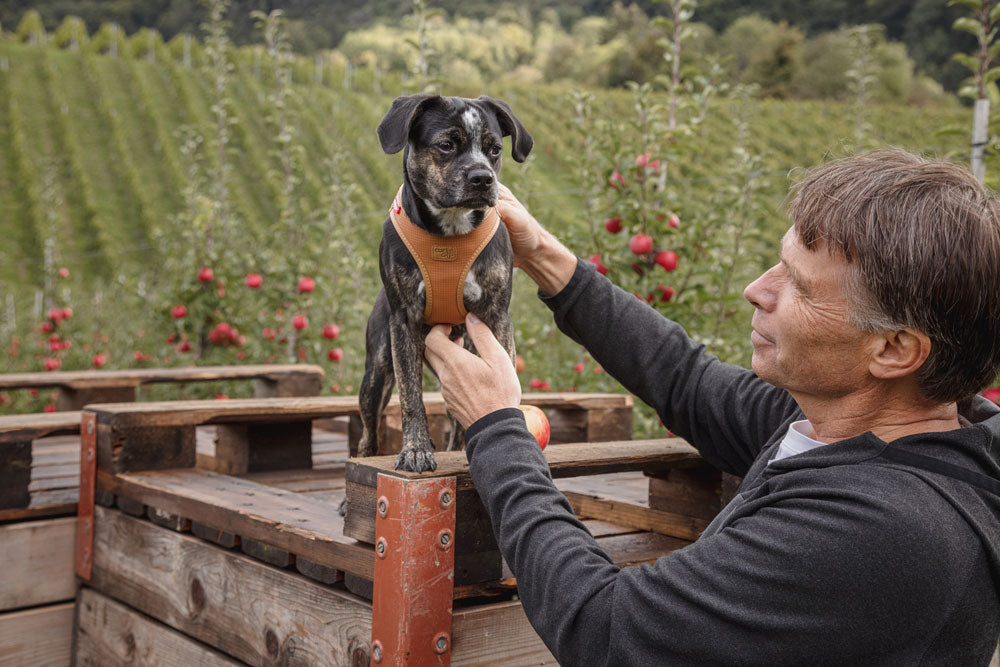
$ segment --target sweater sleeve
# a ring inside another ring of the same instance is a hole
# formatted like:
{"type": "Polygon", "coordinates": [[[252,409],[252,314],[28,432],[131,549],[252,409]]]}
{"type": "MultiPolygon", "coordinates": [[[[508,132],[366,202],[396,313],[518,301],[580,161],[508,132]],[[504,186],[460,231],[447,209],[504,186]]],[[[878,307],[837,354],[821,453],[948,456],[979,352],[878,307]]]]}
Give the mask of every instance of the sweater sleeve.
{"type": "MultiPolygon", "coordinates": [[[[935,534],[919,517],[878,494],[852,491],[809,478],[797,488],[743,501],[742,517],[718,532],[647,565],[618,568],[573,513],[565,497],[554,486],[543,454],[515,411],[498,411],[474,424],[466,434],[470,473],[488,512],[502,552],[517,579],[519,594],[528,620],[562,665],[818,664],[862,664],[879,655],[888,663],[908,663],[893,651],[921,651],[933,637],[934,614],[924,614],[926,623],[900,612],[900,608],[941,609],[942,601],[962,590],[962,582],[935,578],[959,552],[952,553],[947,536],[935,534]]],[[[878,485],[880,471],[864,484],[878,485]]]]}
{"type": "Polygon", "coordinates": [[[742,476],[771,436],[799,409],[788,393],[765,382],[746,369],[721,362],[689,337],[682,327],[597,273],[592,265],[578,260],[576,272],[564,289],[554,296],[539,295],[553,312],[559,329],[587,349],[597,362],[629,391],[655,409],[663,422],[669,429],[695,446],[707,460],[720,469],[742,476]]]}

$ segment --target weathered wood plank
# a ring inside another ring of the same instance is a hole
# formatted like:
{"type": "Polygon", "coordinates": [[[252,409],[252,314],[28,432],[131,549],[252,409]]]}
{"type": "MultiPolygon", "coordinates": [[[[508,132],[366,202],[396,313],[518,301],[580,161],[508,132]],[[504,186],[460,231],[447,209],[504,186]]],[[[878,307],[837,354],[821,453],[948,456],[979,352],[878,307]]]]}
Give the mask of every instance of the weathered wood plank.
{"type": "MultiPolygon", "coordinates": [[[[553,478],[570,477],[639,470],[662,470],[700,464],[702,460],[695,449],[680,438],[633,440],[613,442],[550,445],[544,451],[553,478]]],[[[429,476],[456,476],[459,489],[473,487],[468,471],[468,463],[464,452],[435,452],[438,468],[434,472],[414,473],[395,469],[395,457],[385,456],[349,459],[345,467],[346,481],[374,487],[379,472],[402,477],[429,476]]]]}
{"type": "Polygon", "coordinates": [[[141,614],[130,608],[88,588],[83,588],[77,603],[77,619],[75,631],[75,664],[84,667],[114,667],[133,664],[156,665],[167,667],[188,667],[193,665],[210,667],[235,666],[241,663],[141,614]]]}
{"type": "Polygon", "coordinates": [[[70,663],[73,630],[74,602],[70,602],[14,612],[0,614],[0,664],[16,667],[64,667],[70,663]]]}
{"type": "Polygon", "coordinates": [[[666,535],[690,541],[696,540],[708,525],[709,521],[626,502],[610,497],[591,495],[568,491],[563,491],[576,513],[580,515],[613,522],[643,530],[649,530],[666,535]]]}
{"type": "Polygon", "coordinates": [[[49,413],[7,415],[0,416],[0,444],[36,439],[52,435],[79,434],[81,417],[79,412],[57,412],[49,413]]]}
{"type": "Polygon", "coordinates": [[[76,519],[72,517],[0,525],[0,611],[64,601],[72,599],[77,594],[73,570],[73,555],[76,519]]]}
{"type": "Polygon", "coordinates": [[[273,568],[244,555],[98,506],[95,517],[95,551],[92,588],[237,659],[253,664],[324,665],[367,665],[371,628],[371,606],[344,592],[314,582],[294,572],[273,568]]]}
{"type": "Polygon", "coordinates": [[[453,638],[451,660],[452,666],[467,665],[538,665],[557,664],[555,659],[535,632],[525,616],[522,605],[519,601],[508,601],[453,610],[452,634],[453,638]]]}
{"type": "Polygon", "coordinates": [[[372,548],[345,537],[343,533],[343,520],[335,506],[317,499],[237,478],[194,469],[181,469],[128,473],[112,477],[98,472],[98,490],[111,492],[176,515],[197,518],[198,523],[210,526],[218,530],[253,539],[307,558],[319,564],[371,578],[374,558],[372,548]]]}
{"type": "Polygon", "coordinates": [[[322,377],[324,373],[322,367],[311,365],[235,365],[231,366],[214,366],[105,370],[63,371],[28,373],[10,373],[0,374],[0,389],[55,387],[59,386],[89,388],[133,387],[149,383],[190,382],[263,378],[277,382],[288,376],[315,376],[322,377]]]}

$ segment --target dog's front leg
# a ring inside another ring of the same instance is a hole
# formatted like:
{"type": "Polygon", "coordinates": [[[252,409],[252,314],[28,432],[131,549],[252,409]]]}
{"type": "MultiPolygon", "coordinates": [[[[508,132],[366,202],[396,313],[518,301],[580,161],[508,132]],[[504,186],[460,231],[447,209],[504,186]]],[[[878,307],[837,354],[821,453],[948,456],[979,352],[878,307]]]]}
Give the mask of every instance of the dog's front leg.
{"type": "Polygon", "coordinates": [[[433,454],[433,445],[430,437],[422,395],[422,379],[424,343],[420,330],[414,331],[405,316],[393,314],[390,321],[391,350],[401,409],[403,445],[395,463],[396,469],[421,472],[437,469],[433,454]]]}

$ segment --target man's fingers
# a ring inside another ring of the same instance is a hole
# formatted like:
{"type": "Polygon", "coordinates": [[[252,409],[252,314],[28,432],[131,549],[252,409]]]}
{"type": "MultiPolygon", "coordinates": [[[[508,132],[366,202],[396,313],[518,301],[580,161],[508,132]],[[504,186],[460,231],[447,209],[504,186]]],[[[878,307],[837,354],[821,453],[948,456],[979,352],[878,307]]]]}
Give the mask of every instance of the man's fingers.
{"type": "Polygon", "coordinates": [[[479,354],[489,365],[495,366],[499,363],[511,364],[509,355],[487,326],[473,314],[469,313],[466,319],[467,330],[479,354]]]}

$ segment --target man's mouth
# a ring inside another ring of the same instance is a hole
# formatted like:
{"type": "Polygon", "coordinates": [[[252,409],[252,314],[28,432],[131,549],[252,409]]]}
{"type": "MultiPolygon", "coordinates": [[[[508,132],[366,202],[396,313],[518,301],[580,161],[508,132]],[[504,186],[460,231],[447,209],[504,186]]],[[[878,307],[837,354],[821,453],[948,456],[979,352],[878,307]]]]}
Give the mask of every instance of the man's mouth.
{"type": "Polygon", "coordinates": [[[751,341],[754,345],[764,345],[773,344],[773,341],[759,332],[757,329],[752,329],[750,337],[751,341]]]}

